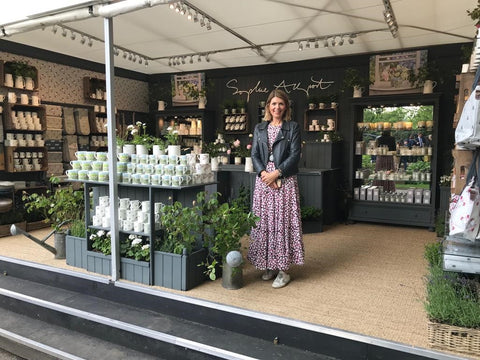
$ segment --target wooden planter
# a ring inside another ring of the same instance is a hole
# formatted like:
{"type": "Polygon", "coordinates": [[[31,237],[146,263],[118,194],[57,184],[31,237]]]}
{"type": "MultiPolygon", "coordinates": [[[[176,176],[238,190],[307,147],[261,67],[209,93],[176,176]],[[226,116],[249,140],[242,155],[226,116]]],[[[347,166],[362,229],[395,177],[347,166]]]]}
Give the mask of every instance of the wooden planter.
{"type": "Polygon", "coordinates": [[[66,263],[71,266],[79,267],[80,268],[87,269],[87,239],[85,238],[78,237],[67,235],[65,240],[66,242],[66,263]]]}
{"type": "Polygon", "coordinates": [[[154,285],[165,287],[173,289],[186,291],[200,284],[206,280],[206,276],[205,274],[206,268],[204,265],[200,266],[198,265],[206,261],[207,254],[207,250],[203,248],[188,255],[183,255],[168,253],[157,251],[154,252],[154,285]]]}
{"type": "Polygon", "coordinates": [[[86,269],[92,272],[104,275],[111,275],[111,255],[104,255],[103,253],[92,251],[86,250],[86,269]]]}
{"type": "Polygon", "coordinates": [[[429,343],[433,348],[478,356],[480,353],[480,329],[475,329],[465,328],[432,322],[428,322],[428,337],[429,343]]]}
{"type": "Polygon", "coordinates": [[[321,220],[303,220],[302,223],[302,230],[303,234],[318,233],[322,232],[323,230],[323,221],[321,220]]]}

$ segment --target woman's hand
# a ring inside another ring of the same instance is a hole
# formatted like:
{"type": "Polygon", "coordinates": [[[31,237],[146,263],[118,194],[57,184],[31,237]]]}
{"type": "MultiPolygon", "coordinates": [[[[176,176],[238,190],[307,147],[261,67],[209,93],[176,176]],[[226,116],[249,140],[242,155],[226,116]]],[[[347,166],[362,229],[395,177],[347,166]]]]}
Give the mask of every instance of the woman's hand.
{"type": "Polygon", "coordinates": [[[279,188],[276,182],[280,174],[279,173],[277,170],[275,170],[271,172],[263,171],[261,174],[261,178],[262,182],[273,189],[277,189],[279,188]]]}

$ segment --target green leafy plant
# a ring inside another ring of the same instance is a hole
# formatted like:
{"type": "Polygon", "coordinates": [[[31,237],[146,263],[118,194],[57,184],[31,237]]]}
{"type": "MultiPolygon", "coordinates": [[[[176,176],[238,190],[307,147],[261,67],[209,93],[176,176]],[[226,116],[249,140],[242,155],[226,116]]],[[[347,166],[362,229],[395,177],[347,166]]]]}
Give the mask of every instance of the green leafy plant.
{"type": "Polygon", "coordinates": [[[302,206],[301,209],[301,217],[302,221],[317,221],[321,220],[323,214],[323,210],[319,208],[317,208],[313,206],[302,206]]]}
{"type": "Polygon", "coordinates": [[[49,222],[54,229],[58,232],[62,231],[66,222],[84,218],[84,201],[83,190],[75,190],[71,187],[62,187],[58,186],[59,182],[59,178],[55,177],[50,178],[53,189],[43,194],[38,193],[26,194],[25,192],[22,198],[25,202],[25,207],[27,212],[38,211],[43,215],[45,222],[49,222]]]}
{"type": "Polygon", "coordinates": [[[85,222],[81,219],[76,219],[70,223],[69,230],[69,235],[76,237],[83,238],[87,237],[86,236],[86,231],[85,222]]]}
{"type": "Polygon", "coordinates": [[[356,86],[365,87],[371,84],[371,82],[369,78],[362,75],[358,69],[354,68],[347,68],[345,71],[344,75],[343,84],[344,88],[346,88],[350,89],[356,86]]]}
{"type": "Polygon", "coordinates": [[[431,168],[430,162],[420,161],[416,161],[418,162],[409,163],[407,167],[407,171],[408,173],[415,172],[428,172],[432,169],[431,168]]]}
{"type": "Polygon", "coordinates": [[[203,233],[203,223],[202,215],[197,206],[193,205],[192,207],[184,207],[180,202],[176,201],[171,205],[165,205],[162,210],[162,224],[165,234],[163,243],[160,248],[161,251],[174,253],[176,254],[191,253],[195,246],[198,239],[202,237],[203,233]]]}
{"type": "Polygon", "coordinates": [[[7,63],[7,67],[13,72],[13,75],[17,76],[21,76],[25,78],[27,77],[31,78],[35,78],[36,76],[36,68],[28,64],[28,62],[24,61],[18,61],[16,62],[11,62],[7,63]]]}
{"type": "Polygon", "coordinates": [[[154,141],[154,137],[148,134],[147,133],[147,128],[146,124],[139,121],[137,121],[133,129],[131,129],[131,134],[133,137],[131,143],[137,145],[144,145],[146,146],[148,150],[152,149],[154,141]]]}
{"type": "Polygon", "coordinates": [[[435,61],[429,61],[431,62],[426,62],[421,66],[417,69],[410,69],[408,73],[408,79],[410,83],[414,86],[423,86],[426,80],[429,80],[441,82],[443,81],[442,73],[438,65],[435,61]]]}
{"type": "Polygon", "coordinates": [[[220,143],[216,141],[214,142],[204,142],[202,145],[202,152],[205,153],[209,154],[210,158],[213,158],[219,156],[223,151],[225,147],[225,144],[220,143]]]}
{"type": "Polygon", "coordinates": [[[179,141],[180,139],[178,134],[178,130],[177,130],[175,125],[172,125],[167,128],[167,133],[164,135],[166,139],[166,145],[179,145],[179,141]]]}
{"type": "Polygon", "coordinates": [[[479,22],[480,16],[480,0],[479,0],[475,9],[471,10],[466,10],[467,14],[469,15],[472,20],[476,20],[476,24],[480,23],[479,22]]]}

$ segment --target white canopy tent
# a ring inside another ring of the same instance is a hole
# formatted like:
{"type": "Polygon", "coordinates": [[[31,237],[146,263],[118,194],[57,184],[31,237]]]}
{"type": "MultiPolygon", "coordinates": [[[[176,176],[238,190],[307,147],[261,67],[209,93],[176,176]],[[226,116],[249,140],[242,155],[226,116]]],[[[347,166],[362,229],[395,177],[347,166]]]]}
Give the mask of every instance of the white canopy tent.
{"type": "Polygon", "coordinates": [[[4,4],[0,22],[3,39],[101,63],[105,63],[103,17],[114,15],[113,38],[116,66],[148,74],[190,71],[278,63],[351,54],[358,54],[470,41],[475,37],[474,21],[467,15],[467,10],[472,10],[478,5],[476,0],[294,0],[193,0],[183,1],[149,0],[86,1],[78,0],[53,1],[17,0],[4,4]]]}

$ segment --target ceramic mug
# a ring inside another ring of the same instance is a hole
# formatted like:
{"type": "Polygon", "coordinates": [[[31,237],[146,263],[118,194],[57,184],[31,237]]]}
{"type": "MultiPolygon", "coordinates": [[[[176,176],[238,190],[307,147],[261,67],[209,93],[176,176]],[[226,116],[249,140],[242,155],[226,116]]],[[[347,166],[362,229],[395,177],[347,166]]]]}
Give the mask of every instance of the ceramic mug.
{"type": "Polygon", "coordinates": [[[66,171],[67,177],[70,179],[78,179],[78,175],[79,171],[78,169],[70,169],[66,171]]]}
{"type": "Polygon", "coordinates": [[[122,209],[128,209],[130,205],[130,198],[121,198],[119,201],[119,208],[122,209]]]}
{"type": "Polygon", "coordinates": [[[162,175],[164,172],[164,165],[162,164],[159,164],[155,165],[155,174],[157,174],[162,175]]]}
{"type": "Polygon", "coordinates": [[[131,174],[134,174],[136,171],[136,164],[132,163],[127,163],[127,172],[131,174]]]}
{"type": "Polygon", "coordinates": [[[88,178],[88,170],[83,170],[83,169],[78,171],[78,179],[83,180],[87,180],[88,178]]]}
{"type": "Polygon", "coordinates": [[[104,182],[108,181],[109,179],[109,172],[107,171],[100,171],[98,175],[98,180],[104,182]]]}
{"type": "Polygon", "coordinates": [[[162,185],[165,186],[171,186],[171,175],[167,174],[163,174],[165,175],[162,175],[162,185]]]}
{"type": "Polygon", "coordinates": [[[164,166],[164,174],[171,175],[173,175],[175,171],[175,165],[171,164],[169,164],[164,166]]]}
{"type": "Polygon", "coordinates": [[[126,163],[130,161],[130,154],[126,153],[119,153],[117,156],[117,157],[120,162],[124,162],[126,163]]]}
{"type": "Polygon", "coordinates": [[[180,186],[181,184],[182,176],[178,175],[173,175],[171,178],[171,185],[174,186],[180,186]]]}
{"type": "Polygon", "coordinates": [[[131,176],[131,183],[134,184],[141,184],[141,175],[143,174],[137,173],[133,173],[131,176]]]}
{"type": "Polygon", "coordinates": [[[150,174],[146,173],[142,174],[141,175],[141,184],[146,185],[150,184],[150,174]]]}
{"type": "Polygon", "coordinates": [[[190,185],[192,181],[192,177],[189,175],[184,175],[179,177],[181,178],[180,181],[180,185],[183,186],[190,185]]]}
{"type": "Polygon", "coordinates": [[[90,170],[88,173],[88,179],[91,181],[98,181],[99,172],[96,170],[90,170]]]}
{"type": "Polygon", "coordinates": [[[168,159],[169,159],[168,155],[164,154],[159,156],[159,163],[164,165],[168,164],[168,159]]]}
{"type": "Polygon", "coordinates": [[[86,160],[86,152],[84,151],[79,151],[75,153],[75,154],[77,158],[77,160],[86,160]]]}
{"type": "Polygon", "coordinates": [[[99,161],[107,161],[108,159],[108,153],[104,152],[96,152],[95,154],[95,158],[99,161]]]}
{"type": "Polygon", "coordinates": [[[152,174],[151,177],[151,181],[152,185],[160,185],[161,183],[161,174],[152,174]]]}
{"type": "Polygon", "coordinates": [[[131,183],[131,175],[133,175],[129,172],[122,172],[122,181],[123,183],[127,183],[127,184],[131,183]]]}
{"type": "Polygon", "coordinates": [[[168,158],[168,163],[173,165],[177,165],[179,160],[178,156],[176,155],[169,155],[168,158]]]}
{"type": "Polygon", "coordinates": [[[199,160],[200,164],[209,164],[209,154],[205,153],[201,153],[203,154],[199,154],[199,160]]]}

